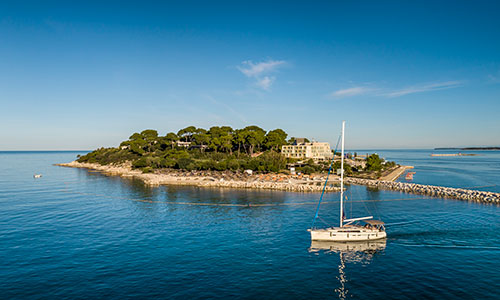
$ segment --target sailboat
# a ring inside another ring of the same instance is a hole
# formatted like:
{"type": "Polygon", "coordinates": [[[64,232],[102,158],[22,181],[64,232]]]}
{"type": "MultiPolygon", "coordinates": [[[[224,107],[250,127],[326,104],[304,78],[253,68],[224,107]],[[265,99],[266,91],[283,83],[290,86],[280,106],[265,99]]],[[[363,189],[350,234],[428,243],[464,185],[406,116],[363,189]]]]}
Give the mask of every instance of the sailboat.
{"type": "MultiPolygon", "coordinates": [[[[344,143],[345,121],[342,122],[341,145],[341,167],[340,172],[341,176],[340,181],[340,227],[320,228],[314,228],[314,222],[318,216],[319,208],[324,192],[322,193],[313,223],[309,231],[311,235],[311,240],[316,241],[339,241],[343,242],[354,241],[362,241],[383,239],[387,236],[385,231],[384,222],[377,220],[373,220],[373,216],[345,219],[344,214],[344,207],[343,203],[344,193],[344,186],[343,182],[344,178],[344,143]],[[359,223],[361,220],[364,224],[359,223]]],[[[325,184],[325,187],[328,180],[328,175],[327,177],[325,184]]],[[[335,156],[332,159],[332,165],[335,156]]],[[[328,174],[330,174],[331,166],[328,174]]]]}

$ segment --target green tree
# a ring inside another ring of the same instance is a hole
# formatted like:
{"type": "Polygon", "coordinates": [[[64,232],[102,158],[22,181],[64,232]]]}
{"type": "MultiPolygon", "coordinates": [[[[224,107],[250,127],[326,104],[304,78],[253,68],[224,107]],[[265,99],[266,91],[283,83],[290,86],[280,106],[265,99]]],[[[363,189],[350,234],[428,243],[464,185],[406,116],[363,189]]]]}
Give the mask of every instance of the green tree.
{"type": "Polygon", "coordinates": [[[171,132],[170,132],[166,134],[165,139],[166,143],[170,145],[173,150],[175,145],[175,144],[179,139],[179,138],[175,133],[171,132]]]}
{"type": "MultiPolygon", "coordinates": [[[[350,165],[344,162],[344,174],[347,175],[351,175],[353,173],[352,168],[350,165]]],[[[332,167],[332,172],[337,172],[337,170],[341,169],[341,162],[339,161],[335,161],[332,167]]]]}
{"type": "Polygon", "coordinates": [[[266,134],[264,142],[264,144],[267,149],[272,149],[278,151],[281,147],[281,146],[286,144],[286,140],[287,134],[281,129],[277,129],[270,131],[266,134]]]}
{"type": "MultiPolygon", "coordinates": [[[[104,164],[130,162],[132,166],[145,172],[151,172],[158,168],[177,168],[187,170],[199,169],[204,170],[227,170],[250,169],[263,172],[277,172],[284,169],[288,160],[275,150],[285,143],[287,135],[282,129],[275,129],[268,132],[257,126],[251,126],[235,130],[228,126],[214,126],[208,131],[190,126],[179,131],[179,136],[171,131],[164,136],[158,136],[158,131],[151,129],[146,129],[139,133],[132,134],[127,141],[123,141],[120,145],[127,147],[109,148],[100,148],[78,158],[78,161],[104,164]],[[181,147],[175,147],[176,143],[180,139],[191,142],[197,145],[209,145],[213,151],[203,152],[189,151],[181,147]],[[247,154],[252,154],[257,151],[269,150],[254,158],[247,156],[232,156],[233,150],[237,148],[240,155],[242,146],[247,154]]],[[[311,168],[318,169],[317,165],[311,164],[311,168]]]]}
{"type": "Polygon", "coordinates": [[[136,154],[142,155],[145,151],[143,150],[147,143],[144,139],[142,135],[139,133],[134,133],[129,137],[129,141],[128,144],[130,147],[130,151],[136,154]]]}
{"type": "Polygon", "coordinates": [[[257,126],[253,125],[255,126],[248,126],[244,128],[245,133],[246,131],[245,137],[245,141],[249,148],[249,154],[252,155],[254,151],[255,147],[256,148],[260,150],[260,146],[264,141],[266,132],[261,128],[257,126]]]}
{"type": "Polygon", "coordinates": [[[209,129],[209,135],[210,139],[209,146],[212,149],[217,152],[219,151],[228,152],[232,153],[233,139],[234,132],[232,128],[228,126],[224,126],[220,127],[218,126],[214,126],[209,129]]]}
{"type": "Polygon", "coordinates": [[[154,141],[158,136],[158,132],[156,130],[149,129],[142,131],[140,134],[144,140],[149,141],[154,141]]]}
{"type": "Polygon", "coordinates": [[[221,145],[221,143],[220,138],[222,134],[223,136],[223,132],[220,126],[214,126],[210,128],[208,132],[209,136],[209,147],[216,152],[218,152],[219,149],[221,145]]]}
{"type": "Polygon", "coordinates": [[[143,149],[147,150],[148,152],[152,152],[153,149],[155,144],[158,142],[158,133],[156,130],[149,129],[142,131],[140,134],[145,142],[145,144],[143,147],[143,149]]]}
{"type": "Polygon", "coordinates": [[[221,133],[220,140],[220,146],[223,151],[227,153],[228,151],[231,155],[232,153],[233,141],[234,135],[234,131],[231,127],[227,126],[222,126],[221,129],[222,135],[221,133]]]}
{"type": "Polygon", "coordinates": [[[192,136],[194,144],[202,146],[201,148],[200,146],[200,151],[203,151],[203,146],[208,144],[210,142],[210,138],[208,133],[205,129],[201,128],[199,128],[195,130],[197,131],[192,136]]]}
{"type": "Polygon", "coordinates": [[[133,141],[134,140],[143,139],[143,136],[139,133],[133,133],[129,138],[129,140],[133,141]]]}
{"type": "Polygon", "coordinates": [[[233,143],[237,145],[238,151],[238,156],[239,156],[241,148],[242,145],[244,148],[244,144],[246,139],[246,133],[244,129],[237,129],[235,132],[233,140],[233,143]]]}
{"type": "Polygon", "coordinates": [[[384,160],[380,158],[377,154],[373,154],[369,156],[368,156],[366,161],[366,165],[365,169],[369,171],[380,171],[382,168],[382,164],[384,160]]]}
{"type": "Polygon", "coordinates": [[[190,142],[192,141],[192,137],[196,132],[196,127],[192,126],[188,126],[188,127],[182,129],[178,131],[177,135],[181,138],[184,138],[186,142],[190,142]]]}
{"type": "Polygon", "coordinates": [[[148,144],[142,139],[137,139],[139,140],[134,140],[130,142],[130,150],[134,153],[141,155],[145,153],[144,147],[148,144]]]}

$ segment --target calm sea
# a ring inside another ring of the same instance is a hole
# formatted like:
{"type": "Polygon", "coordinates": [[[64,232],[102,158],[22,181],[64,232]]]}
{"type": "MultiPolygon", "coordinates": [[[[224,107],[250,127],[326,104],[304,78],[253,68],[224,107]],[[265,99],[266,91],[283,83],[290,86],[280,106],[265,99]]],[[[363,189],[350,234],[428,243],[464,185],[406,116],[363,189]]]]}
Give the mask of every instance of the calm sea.
{"type": "MultiPolygon", "coordinates": [[[[387,222],[388,240],[381,243],[359,244],[311,244],[308,232],[316,206],[318,194],[183,187],[146,187],[140,181],[104,176],[97,172],[53,166],[53,163],[72,161],[79,152],[0,152],[0,299],[107,298],[119,299],[136,298],[189,299],[223,298],[324,299],[457,299],[498,299],[500,287],[500,207],[468,202],[352,187],[346,192],[350,200],[346,206],[348,217],[370,214],[387,222]],[[43,178],[33,179],[35,173],[43,173],[43,178]],[[265,206],[254,206],[250,204],[269,204],[265,206]]],[[[415,166],[414,182],[459,187],[469,187],[500,192],[500,152],[480,152],[481,156],[430,158],[430,151],[392,151],[376,151],[387,159],[415,166]]],[[[338,194],[328,194],[321,208],[319,225],[336,225],[338,221],[338,194]]]]}

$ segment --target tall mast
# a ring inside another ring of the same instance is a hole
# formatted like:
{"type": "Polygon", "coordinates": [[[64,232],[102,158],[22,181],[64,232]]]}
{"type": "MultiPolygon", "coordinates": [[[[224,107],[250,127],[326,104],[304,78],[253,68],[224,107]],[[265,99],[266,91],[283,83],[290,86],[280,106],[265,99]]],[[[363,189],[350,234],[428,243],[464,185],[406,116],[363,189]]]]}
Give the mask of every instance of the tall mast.
{"type": "Polygon", "coordinates": [[[341,174],[340,189],[341,187],[340,196],[340,227],[343,227],[343,188],[344,168],[344,137],[345,125],[345,121],[342,121],[341,143],[341,174]]]}

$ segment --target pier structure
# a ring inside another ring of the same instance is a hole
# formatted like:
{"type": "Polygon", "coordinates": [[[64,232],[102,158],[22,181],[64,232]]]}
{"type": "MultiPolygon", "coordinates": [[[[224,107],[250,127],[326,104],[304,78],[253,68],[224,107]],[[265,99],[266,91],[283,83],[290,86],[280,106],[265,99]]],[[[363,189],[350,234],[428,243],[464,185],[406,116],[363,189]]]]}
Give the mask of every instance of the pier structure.
{"type": "Polygon", "coordinates": [[[387,190],[392,190],[415,194],[437,197],[451,198],[461,200],[487,203],[500,204],[500,193],[458,188],[418,184],[412,183],[364,179],[348,177],[346,181],[348,184],[360,185],[387,190]]]}

